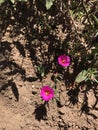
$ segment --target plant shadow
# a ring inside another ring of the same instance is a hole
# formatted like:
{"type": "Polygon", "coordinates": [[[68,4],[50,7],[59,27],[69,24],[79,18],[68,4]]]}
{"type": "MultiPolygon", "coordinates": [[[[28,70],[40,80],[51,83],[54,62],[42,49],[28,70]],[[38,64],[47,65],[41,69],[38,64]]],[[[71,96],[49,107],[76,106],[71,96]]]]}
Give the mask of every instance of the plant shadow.
{"type": "Polygon", "coordinates": [[[8,83],[4,84],[1,88],[0,86],[0,92],[1,94],[2,90],[4,90],[8,88],[9,87],[11,87],[12,93],[13,91],[14,96],[18,102],[19,100],[19,92],[15,82],[11,80],[9,80],[8,83]]]}
{"type": "Polygon", "coordinates": [[[70,104],[74,105],[78,103],[78,99],[79,89],[78,87],[70,90],[69,90],[67,94],[69,97],[70,104]]]}
{"type": "Polygon", "coordinates": [[[46,104],[40,104],[42,105],[38,105],[35,110],[33,114],[35,115],[35,117],[38,121],[43,120],[45,120],[47,115],[47,111],[45,105],[46,104]]]}

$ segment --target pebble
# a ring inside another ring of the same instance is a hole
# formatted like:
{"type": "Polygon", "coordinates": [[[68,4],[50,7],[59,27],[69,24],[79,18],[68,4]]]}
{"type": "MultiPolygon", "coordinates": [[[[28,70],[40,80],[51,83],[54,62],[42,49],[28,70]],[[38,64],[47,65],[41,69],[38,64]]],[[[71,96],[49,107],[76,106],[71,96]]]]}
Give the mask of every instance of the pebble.
{"type": "Polygon", "coordinates": [[[60,105],[63,106],[65,105],[66,101],[68,101],[68,96],[67,96],[65,91],[61,93],[60,98],[60,105]]]}
{"type": "Polygon", "coordinates": [[[95,104],[96,100],[93,90],[91,90],[87,93],[88,101],[88,106],[91,108],[93,108],[94,104],[95,104]]]}
{"type": "Polygon", "coordinates": [[[33,86],[32,84],[32,88],[35,88],[34,84],[33,86]]]}
{"type": "Polygon", "coordinates": [[[66,110],[65,106],[62,107],[58,109],[58,110],[60,114],[64,115],[66,110]]]}
{"type": "Polygon", "coordinates": [[[29,119],[27,119],[25,120],[26,124],[27,125],[31,123],[31,120],[29,119]]]}

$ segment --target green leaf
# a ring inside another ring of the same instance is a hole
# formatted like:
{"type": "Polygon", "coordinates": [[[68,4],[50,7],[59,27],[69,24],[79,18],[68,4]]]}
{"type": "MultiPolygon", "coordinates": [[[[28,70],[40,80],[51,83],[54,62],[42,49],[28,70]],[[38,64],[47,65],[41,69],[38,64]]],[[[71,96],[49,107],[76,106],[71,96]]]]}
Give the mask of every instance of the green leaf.
{"type": "Polygon", "coordinates": [[[77,76],[75,80],[75,82],[79,83],[87,79],[87,71],[86,70],[82,70],[77,76]]]}
{"type": "Polygon", "coordinates": [[[6,1],[4,0],[0,0],[0,5],[4,2],[6,1]]]}
{"type": "Polygon", "coordinates": [[[41,66],[38,66],[37,70],[38,68],[38,72],[41,76],[42,77],[46,76],[45,75],[45,67],[44,69],[43,65],[39,65],[41,66]]]}
{"type": "Polygon", "coordinates": [[[14,4],[15,2],[15,0],[9,0],[14,4]]]}
{"type": "Polygon", "coordinates": [[[94,14],[93,17],[97,25],[98,25],[98,19],[94,14]]]}
{"type": "MultiPolygon", "coordinates": [[[[26,2],[28,0],[17,0],[21,2],[26,2]]],[[[14,4],[16,0],[9,0],[14,4]]]]}
{"type": "Polygon", "coordinates": [[[54,0],[46,0],[46,6],[47,10],[50,9],[53,4],[54,0]]]}
{"type": "Polygon", "coordinates": [[[98,83],[98,81],[95,77],[95,75],[92,80],[93,81],[97,83],[98,83]]]}

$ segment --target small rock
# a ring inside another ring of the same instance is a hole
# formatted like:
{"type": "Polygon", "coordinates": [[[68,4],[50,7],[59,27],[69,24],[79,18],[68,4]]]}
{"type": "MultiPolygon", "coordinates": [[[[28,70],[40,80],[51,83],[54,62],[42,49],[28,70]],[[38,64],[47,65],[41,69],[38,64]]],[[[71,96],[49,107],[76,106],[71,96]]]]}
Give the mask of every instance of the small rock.
{"type": "Polygon", "coordinates": [[[20,126],[22,130],[24,126],[24,125],[22,123],[20,126]]]}
{"type": "Polygon", "coordinates": [[[63,106],[64,106],[66,101],[68,101],[68,98],[65,91],[61,93],[60,98],[60,105],[63,106]]]}
{"type": "Polygon", "coordinates": [[[23,112],[22,111],[21,116],[24,116],[25,114],[25,112],[23,112]]]}
{"type": "Polygon", "coordinates": [[[1,94],[4,95],[4,90],[3,91],[2,89],[1,94]]]}
{"type": "Polygon", "coordinates": [[[12,15],[11,19],[14,20],[15,19],[12,15]]]}
{"type": "Polygon", "coordinates": [[[32,88],[35,88],[34,84],[33,86],[32,84],[32,88]]]}
{"type": "Polygon", "coordinates": [[[61,86],[61,91],[64,91],[62,92],[66,91],[66,87],[65,86],[61,86]]]}
{"type": "Polygon", "coordinates": [[[90,112],[95,118],[96,120],[98,117],[98,111],[96,110],[90,110],[90,112]]]}
{"type": "Polygon", "coordinates": [[[95,104],[96,100],[93,90],[90,90],[87,95],[88,99],[88,106],[91,108],[93,108],[94,104],[95,104]]]}
{"type": "Polygon", "coordinates": [[[60,98],[60,105],[63,106],[64,106],[65,102],[63,95],[61,93],[60,98]]]}
{"type": "Polygon", "coordinates": [[[95,107],[97,110],[98,108],[98,101],[95,107]]]}
{"type": "Polygon", "coordinates": [[[37,94],[37,91],[32,91],[33,96],[34,95],[37,94]]]}
{"type": "Polygon", "coordinates": [[[25,120],[26,124],[27,125],[31,123],[31,120],[29,119],[27,119],[25,120]]]}
{"type": "Polygon", "coordinates": [[[10,101],[12,98],[12,96],[9,96],[10,101]]]}
{"type": "Polygon", "coordinates": [[[62,107],[58,109],[59,113],[63,115],[64,114],[65,114],[66,109],[64,105],[63,107],[62,107]]]}
{"type": "Polygon", "coordinates": [[[83,103],[84,99],[84,94],[83,93],[79,93],[78,100],[80,103],[83,103]]]}
{"type": "Polygon", "coordinates": [[[76,125],[76,127],[75,125],[76,129],[80,128],[76,125]]]}

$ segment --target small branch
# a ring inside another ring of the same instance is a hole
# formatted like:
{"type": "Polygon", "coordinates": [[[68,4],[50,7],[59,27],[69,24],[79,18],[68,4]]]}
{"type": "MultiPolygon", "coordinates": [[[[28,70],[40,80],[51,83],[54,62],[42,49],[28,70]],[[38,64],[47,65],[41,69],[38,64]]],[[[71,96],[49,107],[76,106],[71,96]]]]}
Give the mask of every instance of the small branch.
{"type": "Polygon", "coordinates": [[[77,27],[75,21],[70,12],[70,7],[69,9],[71,2],[72,1],[68,0],[67,5],[67,9],[70,19],[71,20],[75,30],[77,38],[78,38],[81,43],[81,37],[80,39],[79,33],[77,29],[77,27]]]}
{"type": "Polygon", "coordinates": [[[92,26],[89,16],[88,12],[86,8],[83,0],[82,1],[82,5],[84,10],[86,14],[86,16],[90,25],[92,26]]]}

